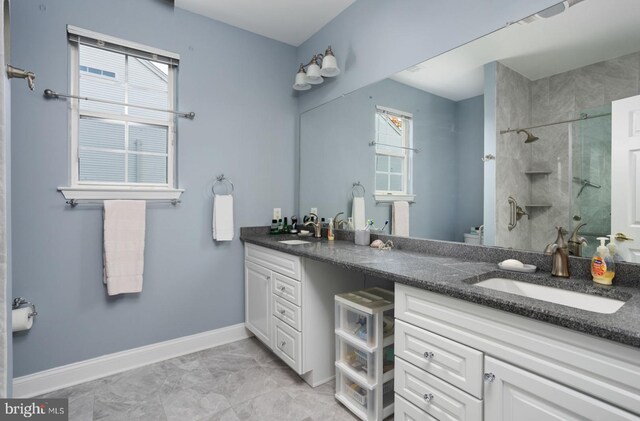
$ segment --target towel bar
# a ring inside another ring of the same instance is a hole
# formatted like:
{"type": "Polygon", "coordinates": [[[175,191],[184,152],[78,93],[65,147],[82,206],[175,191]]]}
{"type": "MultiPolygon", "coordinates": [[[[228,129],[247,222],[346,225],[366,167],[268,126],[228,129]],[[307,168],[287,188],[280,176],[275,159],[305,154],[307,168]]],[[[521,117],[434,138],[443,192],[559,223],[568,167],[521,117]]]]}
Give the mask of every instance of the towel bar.
{"type": "MultiPolygon", "coordinates": [[[[101,205],[105,202],[103,200],[75,199],[70,199],[65,202],[72,208],[74,208],[78,205],[82,203],[89,204],[99,204],[101,205]]],[[[181,202],[181,200],[175,199],[143,199],[146,201],[165,201],[175,206],[181,202]]]]}

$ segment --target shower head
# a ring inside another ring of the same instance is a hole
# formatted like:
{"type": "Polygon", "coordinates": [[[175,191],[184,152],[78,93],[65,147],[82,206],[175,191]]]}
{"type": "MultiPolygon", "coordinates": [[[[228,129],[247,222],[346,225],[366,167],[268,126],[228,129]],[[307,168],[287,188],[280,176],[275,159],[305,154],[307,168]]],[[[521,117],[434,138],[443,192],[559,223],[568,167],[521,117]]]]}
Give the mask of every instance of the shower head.
{"type": "Polygon", "coordinates": [[[523,129],[521,129],[516,131],[516,133],[520,134],[522,132],[526,134],[527,136],[525,143],[531,143],[539,139],[539,138],[528,131],[523,129]]]}

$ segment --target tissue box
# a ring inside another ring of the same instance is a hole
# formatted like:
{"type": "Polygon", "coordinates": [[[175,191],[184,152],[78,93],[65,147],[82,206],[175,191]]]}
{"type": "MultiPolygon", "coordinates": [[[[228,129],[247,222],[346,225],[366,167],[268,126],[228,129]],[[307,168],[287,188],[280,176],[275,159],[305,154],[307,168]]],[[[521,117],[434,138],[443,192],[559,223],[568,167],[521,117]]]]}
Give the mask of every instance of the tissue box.
{"type": "Polygon", "coordinates": [[[355,233],[354,240],[356,245],[370,246],[370,231],[368,230],[356,230],[355,233]]]}

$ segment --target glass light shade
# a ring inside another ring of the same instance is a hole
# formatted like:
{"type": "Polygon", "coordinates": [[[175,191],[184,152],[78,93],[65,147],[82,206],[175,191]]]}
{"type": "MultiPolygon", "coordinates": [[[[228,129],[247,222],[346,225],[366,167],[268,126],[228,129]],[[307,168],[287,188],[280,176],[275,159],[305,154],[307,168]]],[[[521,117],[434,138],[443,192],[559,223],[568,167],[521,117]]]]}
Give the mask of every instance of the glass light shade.
{"type": "Polygon", "coordinates": [[[314,63],[310,64],[307,70],[306,79],[307,83],[312,84],[320,84],[324,81],[321,75],[321,70],[319,66],[314,62],[314,63]]]}
{"type": "Polygon", "coordinates": [[[332,77],[336,76],[341,72],[337,65],[337,61],[334,55],[329,54],[324,57],[322,62],[321,75],[327,77],[332,77]]]}
{"type": "Polygon", "coordinates": [[[311,85],[307,83],[306,76],[304,72],[305,71],[301,71],[296,74],[293,89],[298,90],[307,90],[311,88],[311,85]]]}

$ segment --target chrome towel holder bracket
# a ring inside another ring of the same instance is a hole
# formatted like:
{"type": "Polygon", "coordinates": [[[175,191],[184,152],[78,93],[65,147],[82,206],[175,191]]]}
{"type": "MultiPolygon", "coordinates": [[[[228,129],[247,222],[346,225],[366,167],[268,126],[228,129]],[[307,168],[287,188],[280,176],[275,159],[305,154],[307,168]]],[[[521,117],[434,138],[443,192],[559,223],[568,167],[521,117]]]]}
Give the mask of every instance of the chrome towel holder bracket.
{"type": "Polygon", "coordinates": [[[234,183],[223,174],[219,174],[221,175],[216,176],[216,180],[213,184],[211,189],[214,196],[219,195],[231,195],[234,190],[234,183]],[[217,187],[219,192],[224,187],[224,193],[215,192],[217,187]]]}

